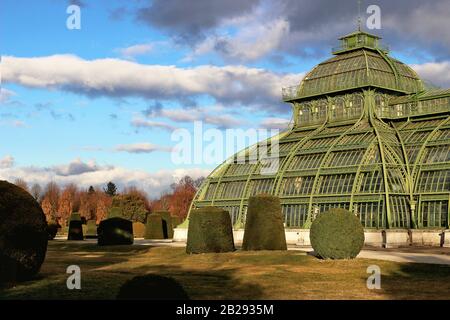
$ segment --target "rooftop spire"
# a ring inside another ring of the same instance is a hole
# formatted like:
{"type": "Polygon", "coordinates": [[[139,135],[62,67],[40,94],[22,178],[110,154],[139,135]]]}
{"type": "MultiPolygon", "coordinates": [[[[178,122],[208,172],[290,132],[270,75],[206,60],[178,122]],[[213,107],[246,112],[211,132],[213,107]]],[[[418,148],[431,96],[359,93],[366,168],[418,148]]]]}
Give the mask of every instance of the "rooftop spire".
{"type": "Polygon", "coordinates": [[[361,0],[358,0],[358,16],[357,23],[358,31],[361,31],[361,0]]]}

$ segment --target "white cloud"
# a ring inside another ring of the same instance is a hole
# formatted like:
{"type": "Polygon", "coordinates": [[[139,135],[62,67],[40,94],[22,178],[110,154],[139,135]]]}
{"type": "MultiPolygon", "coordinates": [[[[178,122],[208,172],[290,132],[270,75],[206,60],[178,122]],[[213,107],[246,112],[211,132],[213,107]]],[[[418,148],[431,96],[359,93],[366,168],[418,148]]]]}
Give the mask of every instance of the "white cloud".
{"type": "Polygon", "coordinates": [[[87,162],[84,162],[80,159],[78,158],[67,164],[57,166],[53,166],[54,173],[60,176],[69,176],[78,175],[91,172],[95,172],[99,170],[99,166],[97,165],[95,161],[91,160],[87,162]]]}
{"type": "Polygon", "coordinates": [[[289,124],[291,121],[290,119],[276,118],[267,118],[260,122],[260,127],[266,129],[278,129],[282,130],[287,129],[289,124]]]}
{"type": "Polygon", "coordinates": [[[254,61],[263,57],[271,53],[280,46],[281,42],[289,33],[289,22],[283,19],[278,19],[264,23],[253,18],[250,22],[243,24],[242,20],[232,20],[226,27],[240,27],[236,35],[224,35],[220,36],[212,35],[196,46],[192,54],[186,60],[191,60],[192,58],[212,52],[217,52],[226,60],[239,61],[243,62],[254,61]]]}
{"type": "Polygon", "coordinates": [[[177,127],[171,125],[163,122],[156,121],[152,121],[139,118],[136,118],[131,121],[132,126],[133,126],[137,128],[146,128],[150,129],[159,128],[166,130],[170,132],[177,129],[177,127]]]}
{"type": "Polygon", "coordinates": [[[7,155],[2,158],[0,158],[0,169],[10,168],[14,166],[15,159],[10,155],[7,155]]]}
{"type": "Polygon", "coordinates": [[[423,78],[433,84],[448,88],[450,87],[450,61],[445,61],[443,62],[435,62],[420,64],[415,64],[410,66],[423,78]]]}
{"type": "Polygon", "coordinates": [[[138,153],[151,153],[157,151],[162,151],[169,152],[173,149],[166,147],[164,147],[149,143],[134,143],[132,144],[125,144],[119,145],[114,148],[114,150],[119,152],[138,153]]]}
{"type": "Polygon", "coordinates": [[[156,118],[160,117],[169,119],[175,122],[187,123],[190,122],[199,121],[222,128],[232,128],[242,126],[246,122],[242,119],[225,113],[226,109],[219,105],[213,105],[211,106],[198,107],[182,109],[166,109],[162,107],[151,107],[144,112],[149,118],[156,118]]]}
{"type": "Polygon", "coordinates": [[[151,44],[139,44],[131,46],[124,48],[120,48],[115,51],[118,51],[120,55],[127,59],[132,59],[136,57],[137,56],[146,54],[152,51],[153,49],[153,45],[151,44]]]}
{"type": "Polygon", "coordinates": [[[185,175],[188,175],[195,179],[209,174],[210,170],[198,168],[186,169],[182,168],[170,170],[161,170],[151,173],[140,170],[135,170],[109,165],[99,165],[94,161],[84,162],[79,159],[76,159],[70,163],[61,165],[46,167],[38,167],[34,166],[28,167],[0,167],[0,179],[15,181],[18,177],[25,180],[30,184],[37,183],[44,185],[49,182],[53,181],[61,185],[70,183],[74,183],[81,187],[86,188],[90,186],[102,186],[111,181],[117,184],[119,188],[130,186],[136,186],[146,191],[150,197],[157,197],[162,192],[168,189],[172,183],[176,182],[185,175]]]}
{"type": "Polygon", "coordinates": [[[88,96],[130,97],[135,96],[154,99],[181,99],[206,95],[226,104],[241,104],[246,105],[257,104],[271,105],[281,102],[281,87],[298,83],[304,74],[279,74],[258,68],[251,68],[243,66],[219,66],[206,65],[188,68],[183,68],[175,66],[153,65],[146,65],[119,59],[107,59],[85,60],[73,55],[54,55],[45,57],[21,58],[6,55],[2,59],[2,78],[5,83],[12,83],[34,88],[58,89],[88,96]]]}
{"type": "Polygon", "coordinates": [[[14,91],[6,89],[7,88],[0,88],[0,104],[6,103],[9,102],[10,98],[16,95],[16,93],[14,91]]]}

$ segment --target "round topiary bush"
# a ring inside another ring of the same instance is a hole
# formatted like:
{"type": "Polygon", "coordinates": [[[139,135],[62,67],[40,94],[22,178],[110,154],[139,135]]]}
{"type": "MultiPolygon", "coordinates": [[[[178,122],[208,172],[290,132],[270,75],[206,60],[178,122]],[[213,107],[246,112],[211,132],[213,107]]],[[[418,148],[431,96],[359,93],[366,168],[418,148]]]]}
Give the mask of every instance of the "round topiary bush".
{"type": "Polygon", "coordinates": [[[311,244],[316,254],[323,259],[351,259],[356,257],[364,245],[364,230],[358,218],[352,213],[344,209],[335,208],[319,215],[313,222],[310,229],[310,236],[311,244]]]}
{"type": "Polygon", "coordinates": [[[135,238],[144,238],[145,232],[145,225],[141,222],[133,222],[133,233],[135,238]]]}
{"type": "Polygon", "coordinates": [[[71,216],[69,223],[68,236],[68,240],[84,240],[83,231],[83,226],[81,217],[79,213],[72,213],[71,216]]]}
{"type": "Polygon", "coordinates": [[[280,201],[279,197],[264,194],[260,194],[249,198],[247,214],[242,249],[245,250],[287,250],[286,240],[280,201]]]}
{"type": "Polygon", "coordinates": [[[165,239],[169,239],[173,238],[173,230],[172,221],[171,217],[170,212],[166,211],[157,211],[154,213],[160,214],[163,221],[163,227],[164,237],[165,239]]]}
{"type": "Polygon", "coordinates": [[[88,239],[93,239],[97,238],[97,225],[95,220],[88,220],[86,226],[86,232],[85,237],[88,239]]]}
{"type": "Polygon", "coordinates": [[[172,278],[156,275],[148,274],[150,275],[138,276],[133,278],[122,285],[116,298],[120,300],[189,300],[189,296],[178,282],[172,278]]]}
{"type": "Polygon", "coordinates": [[[189,223],[187,240],[186,253],[228,252],[235,250],[231,220],[230,215],[228,212],[220,208],[210,206],[192,210],[189,217],[189,223]]]}
{"type": "Polygon", "coordinates": [[[45,216],[40,206],[30,194],[19,187],[5,181],[0,181],[0,283],[11,283],[16,281],[29,279],[38,273],[46,255],[48,240],[47,224],[45,216]]]}
{"type": "Polygon", "coordinates": [[[58,232],[58,231],[61,227],[58,223],[54,221],[50,221],[47,226],[48,238],[48,240],[53,240],[58,232]]]}
{"type": "Polygon", "coordinates": [[[133,244],[134,240],[133,233],[132,222],[126,219],[116,217],[101,221],[99,226],[97,230],[98,234],[98,245],[129,245],[133,244]]]}
{"type": "Polygon", "coordinates": [[[147,219],[145,233],[144,238],[147,239],[165,239],[164,235],[163,226],[163,221],[161,215],[157,213],[153,213],[149,215],[148,214],[147,219]]]}

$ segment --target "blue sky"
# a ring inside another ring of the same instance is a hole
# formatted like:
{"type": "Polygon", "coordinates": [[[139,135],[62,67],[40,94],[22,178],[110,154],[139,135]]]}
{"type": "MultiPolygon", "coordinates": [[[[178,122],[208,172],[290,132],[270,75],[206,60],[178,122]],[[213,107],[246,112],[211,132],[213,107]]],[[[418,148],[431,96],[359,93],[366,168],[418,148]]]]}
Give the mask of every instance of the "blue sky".
{"type": "MultiPolygon", "coordinates": [[[[170,136],[174,128],[185,128],[192,133],[194,120],[202,120],[205,128],[216,128],[223,131],[227,128],[280,128],[290,119],[290,106],[280,103],[281,86],[298,84],[304,74],[316,64],[330,56],[330,50],[340,35],[354,31],[357,11],[355,1],[345,1],[338,7],[334,1],[268,1],[264,0],[234,1],[213,1],[143,0],[125,1],[2,0],[0,7],[0,52],[2,56],[2,90],[0,102],[0,178],[11,180],[23,178],[31,183],[45,183],[52,179],[60,183],[101,184],[113,178],[120,185],[138,184],[150,193],[160,193],[184,173],[196,177],[207,174],[216,165],[201,163],[180,165],[172,162],[169,149],[175,145],[170,136]],[[70,30],[66,28],[67,8],[71,2],[81,6],[81,30],[70,30]]],[[[447,33],[450,10],[448,1],[436,1],[428,5],[416,0],[391,3],[387,1],[371,1],[381,7],[383,28],[374,32],[385,37],[392,49],[392,55],[415,67],[421,75],[442,86],[449,86],[450,39],[447,33]],[[421,27],[413,20],[417,16],[423,17],[421,27]]]]}

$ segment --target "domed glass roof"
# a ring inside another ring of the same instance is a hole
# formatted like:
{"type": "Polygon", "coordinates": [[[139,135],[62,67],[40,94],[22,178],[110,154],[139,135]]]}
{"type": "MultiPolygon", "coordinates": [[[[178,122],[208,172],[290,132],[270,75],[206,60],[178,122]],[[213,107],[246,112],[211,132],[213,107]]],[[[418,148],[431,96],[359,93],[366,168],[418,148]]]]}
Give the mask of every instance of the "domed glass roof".
{"type": "Polygon", "coordinates": [[[241,228],[245,222],[249,197],[262,193],[279,196],[286,228],[309,228],[315,217],[331,208],[338,207],[348,209],[356,214],[365,228],[449,228],[450,217],[450,90],[424,90],[421,80],[411,68],[387,55],[387,50],[379,45],[379,37],[358,31],[341,38],[341,46],[333,50],[334,57],[318,65],[296,86],[283,91],[283,99],[293,105],[293,123],[287,130],[270,139],[268,145],[262,142],[241,151],[216,168],[203,183],[192,203],[192,207],[217,206],[228,210],[235,228],[241,228]],[[261,157],[260,149],[270,151],[261,157]]]}
{"type": "Polygon", "coordinates": [[[307,74],[298,87],[291,88],[290,96],[285,97],[285,101],[307,98],[314,96],[365,87],[374,87],[405,94],[415,93],[424,90],[422,82],[416,73],[407,65],[387,55],[388,50],[379,45],[379,37],[364,32],[358,31],[341,38],[341,46],[333,50],[334,56],[316,66],[307,74]]]}

